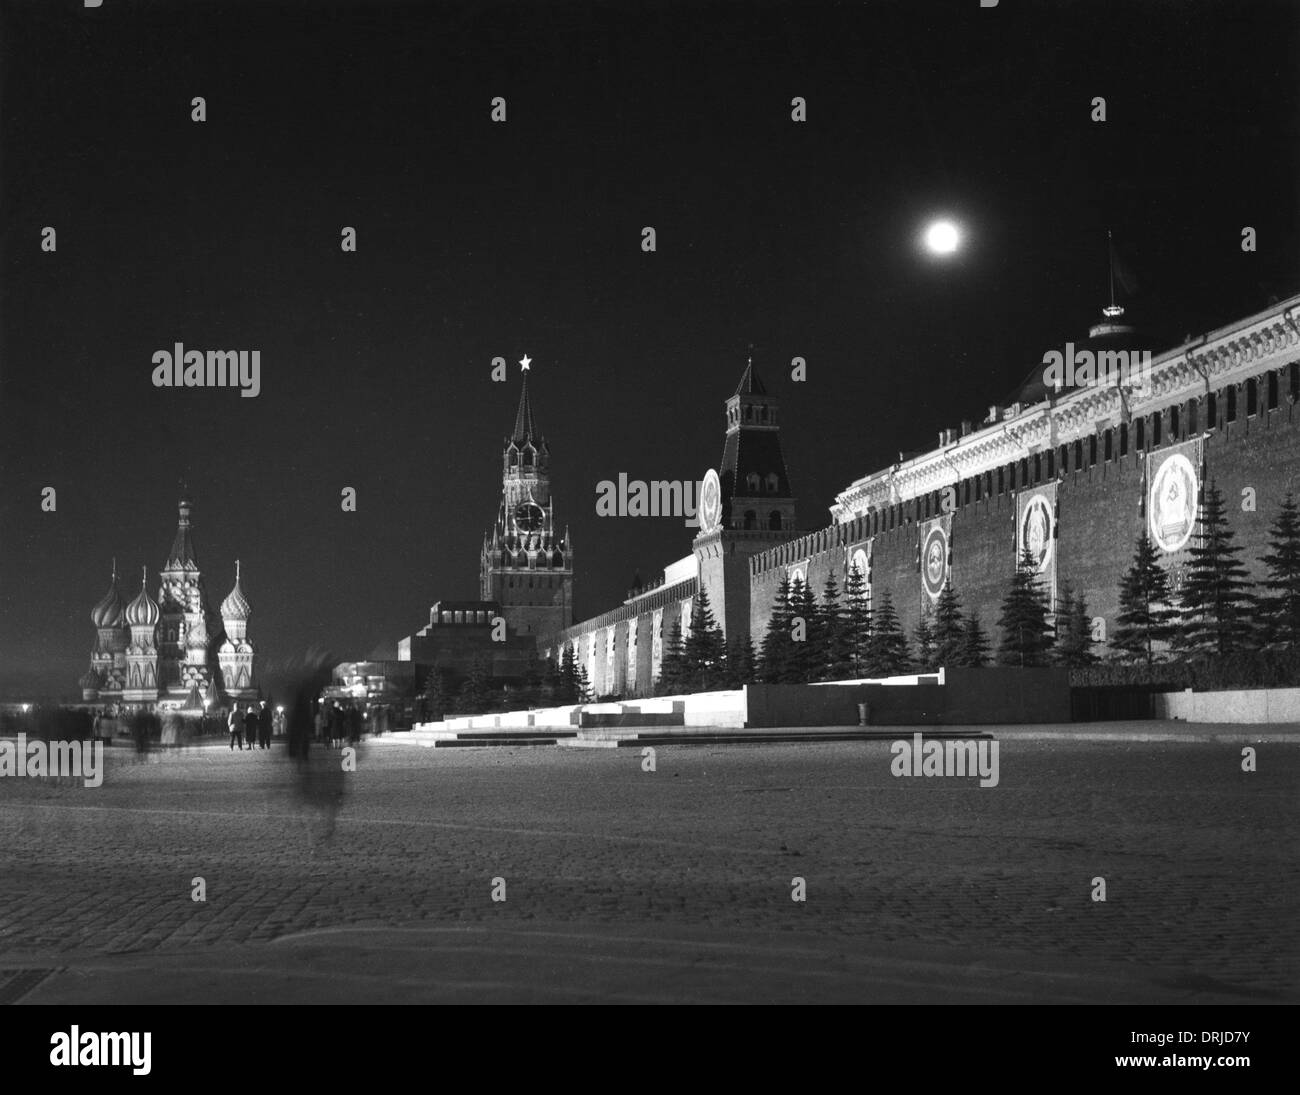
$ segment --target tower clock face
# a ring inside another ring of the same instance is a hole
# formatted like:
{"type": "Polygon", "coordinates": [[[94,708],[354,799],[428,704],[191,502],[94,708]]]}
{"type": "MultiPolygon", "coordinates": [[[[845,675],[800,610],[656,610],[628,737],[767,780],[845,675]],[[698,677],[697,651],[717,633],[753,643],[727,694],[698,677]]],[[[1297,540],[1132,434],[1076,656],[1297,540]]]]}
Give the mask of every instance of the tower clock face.
{"type": "Polygon", "coordinates": [[[513,515],[514,522],[517,528],[523,531],[536,531],[542,527],[544,520],[544,513],[540,506],[532,502],[525,502],[515,507],[513,515]]]}

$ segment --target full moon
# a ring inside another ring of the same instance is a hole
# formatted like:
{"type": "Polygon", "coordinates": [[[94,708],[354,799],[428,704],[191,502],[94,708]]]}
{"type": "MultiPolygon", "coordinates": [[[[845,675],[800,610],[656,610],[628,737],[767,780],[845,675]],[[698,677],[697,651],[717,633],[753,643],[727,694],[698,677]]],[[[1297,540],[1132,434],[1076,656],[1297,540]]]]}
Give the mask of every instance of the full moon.
{"type": "Polygon", "coordinates": [[[932,253],[944,255],[952,253],[956,251],[960,242],[960,234],[956,225],[950,221],[944,220],[932,223],[927,229],[924,238],[926,248],[932,253]]]}

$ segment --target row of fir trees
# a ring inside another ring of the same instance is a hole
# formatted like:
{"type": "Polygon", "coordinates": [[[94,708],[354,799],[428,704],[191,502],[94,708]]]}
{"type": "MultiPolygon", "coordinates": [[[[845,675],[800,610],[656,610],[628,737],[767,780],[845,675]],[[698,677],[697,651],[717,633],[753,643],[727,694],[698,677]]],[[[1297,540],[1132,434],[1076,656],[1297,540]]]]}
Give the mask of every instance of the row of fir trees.
{"type": "MultiPolygon", "coordinates": [[[[758,651],[748,642],[726,643],[703,589],[693,603],[688,636],[674,624],[657,689],[662,694],[738,686],[747,683],[803,683],[934,671],[940,667],[981,667],[992,661],[1004,666],[1081,668],[1096,663],[1105,638],[1090,617],[1085,598],[1063,583],[1054,610],[1027,551],[1012,575],[996,621],[1000,639],[994,652],[977,612],[966,613],[951,580],[945,585],[930,616],[924,617],[908,641],[888,593],[868,601],[864,576],[854,567],[842,591],[832,573],[819,596],[799,578],[783,580],[776,594],[768,630],[758,651]]],[[[1120,582],[1118,618],[1106,652],[1111,660],[1151,665],[1166,657],[1191,662],[1247,651],[1281,648],[1300,652],[1300,507],[1288,493],[1270,527],[1268,548],[1261,559],[1265,576],[1257,588],[1251,581],[1227,518],[1223,493],[1211,483],[1202,493],[1199,525],[1177,593],[1146,532],[1137,538],[1133,563],[1120,582]]]]}

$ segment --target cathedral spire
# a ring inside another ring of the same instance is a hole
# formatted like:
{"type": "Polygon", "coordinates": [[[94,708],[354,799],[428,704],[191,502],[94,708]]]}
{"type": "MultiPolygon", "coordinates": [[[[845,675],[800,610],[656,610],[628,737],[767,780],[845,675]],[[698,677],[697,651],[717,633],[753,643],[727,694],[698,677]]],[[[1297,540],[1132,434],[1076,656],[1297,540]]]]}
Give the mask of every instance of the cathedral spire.
{"type": "Polygon", "coordinates": [[[188,490],[182,492],[181,498],[178,504],[178,525],[167,562],[167,569],[179,569],[185,567],[197,569],[197,564],[191,534],[190,514],[192,505],[188,490]]]}

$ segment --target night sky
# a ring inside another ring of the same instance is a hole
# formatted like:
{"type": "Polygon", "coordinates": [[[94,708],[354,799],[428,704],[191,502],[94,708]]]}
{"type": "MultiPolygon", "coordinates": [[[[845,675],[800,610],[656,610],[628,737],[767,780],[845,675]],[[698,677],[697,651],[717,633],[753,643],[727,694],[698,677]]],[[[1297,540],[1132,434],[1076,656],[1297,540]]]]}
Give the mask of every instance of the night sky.
{"type": "Polygon", "coordinates": [[[521,356],[530,355],[534,414],[550,445],[557,516],[574,534],[578,617],[614,607],[638,570],[647,579],[691,548],[680,518],[597,518],[596,483],[607,478],[696,479],[722,455],[723,409],[750,352],[769,390],[782,397],[784,447],[806,529],[824,526],[836,491],[1008,396],[1046,350],[1083,338],[1107,298],[1107,228],[1139,279],[1129,312],[1166,346],[1299,291],[1300,7],[1249,2],[929,2],[759,5],[256,3],[0,0],[0,696],[76,695],[95,635],[87,614],[106,589],[114,555],[130,597],[146,564],[153,593],[173,534],[181,478],[195,495],[195,543],[213,610],[228,592],[240,557],[264,679],[311,647],[366,658],[424,624],[432,600],[477,598],[479,544],[498,507],[501,439],[514,422],[521,356]],[[262,391],[153,388],[151,355],[180,341],[190,349],[260,349],[262,391]],[[960,258],[942,263],[919,253],[915,235],[935,213],[957,216],[970,233],[960,258]],[[490,382],[496,355],[511,362],[509,382],[490,382]],[[791,383],[789,360],[807,359],[808,382],[791,383]],[[358,252],[340,251],[342,227],[357,228],[358,252]],[[808,122],[791,122],[791,97],[807,99],[808,122]],[[1245,225],[1258,229],[1258,253],[1240,251],[1245,225]],[[357,488],[357,513],[340,511],[342,487],[357,488]],[[1089,120],[1095,95],[1107,98],[1107,122],[1089,120]],[[42,227],[57,229],[57,252],[41,252],[42,227]],[[206,98],[207,122],[191,122],[191,98],[206,98]],[[507,98],[506,124],[488,117],[496,95],[507,98]],[[657,253],[640,250],[645,225],[657,228],[657,253]],[[44,486],[57,488],[57,512],[41,512],[44,486]]]}

